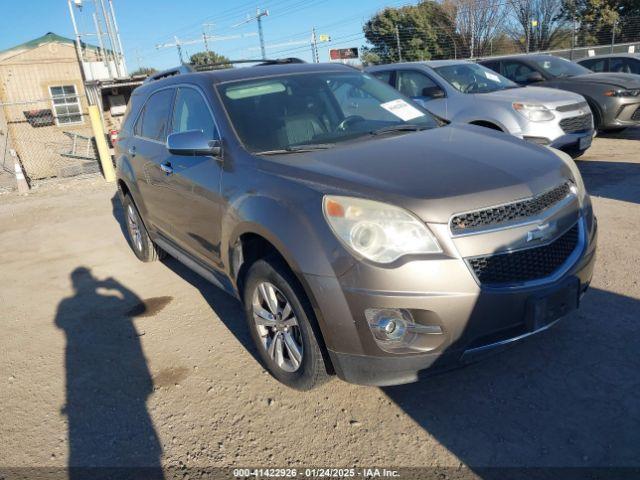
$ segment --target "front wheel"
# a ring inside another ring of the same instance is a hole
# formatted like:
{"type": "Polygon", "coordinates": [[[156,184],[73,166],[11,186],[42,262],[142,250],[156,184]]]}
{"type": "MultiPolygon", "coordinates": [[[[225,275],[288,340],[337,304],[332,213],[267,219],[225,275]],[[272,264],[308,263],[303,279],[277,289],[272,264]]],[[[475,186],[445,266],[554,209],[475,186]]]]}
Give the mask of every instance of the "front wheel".
{"type": "Polygon", "coordinates": [[[320,345],[311,322],[315,322],[309,303],[291,273],[282,262],[275,260],[270,261],[258,260],[249,269],[243,293],[246,317],[251,335],[257,347],[261,360],[271,374],[282,383],[297,390],[309,390],[325,382],[328,377],[320,345]]]}

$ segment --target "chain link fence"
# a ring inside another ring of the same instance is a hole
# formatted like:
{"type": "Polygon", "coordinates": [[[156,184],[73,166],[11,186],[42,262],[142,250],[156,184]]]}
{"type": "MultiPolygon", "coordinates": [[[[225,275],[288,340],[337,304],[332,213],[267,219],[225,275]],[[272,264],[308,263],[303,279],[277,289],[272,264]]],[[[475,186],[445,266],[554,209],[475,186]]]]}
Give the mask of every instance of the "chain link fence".
{"type": "Polygon", "coordinates": [[[19,161],[27,178],[31,181],[55,177],[70,177],[99,171],[97,152],[89,118],[85,105],[75,93],[62,90],[52,92],[51,98],[30,99],[14,102],[0,103],[0,130],[3,134],[0,138],[3,142],[1,154],[1,161],[3,176],[14,172],[14,160],[19,161]]]}

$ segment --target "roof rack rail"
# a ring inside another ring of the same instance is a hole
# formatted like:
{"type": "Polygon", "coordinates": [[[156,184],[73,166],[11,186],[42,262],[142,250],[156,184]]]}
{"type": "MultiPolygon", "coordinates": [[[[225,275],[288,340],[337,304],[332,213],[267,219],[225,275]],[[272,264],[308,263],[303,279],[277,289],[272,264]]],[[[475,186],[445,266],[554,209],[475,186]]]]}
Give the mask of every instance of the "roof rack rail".
{"type": "Polygon", "coordinates": [[[232,60],[199,65],[189,64],[196,71],[204,71],[213,70],[221,68],[226,68],[231,65],[252,63],[257,64],[254,66],[276,65],[281,64],[306,63],[301,59],[293,57],[277,59],[250,59],[232,60]]]}
{"type": "Polygon", "coordinates": [[[146,83],[177,75],[195,72],[196,71],[191,65],[187,64],[183,64],[179,66],[149,75],[143,83],[146,83]]]}

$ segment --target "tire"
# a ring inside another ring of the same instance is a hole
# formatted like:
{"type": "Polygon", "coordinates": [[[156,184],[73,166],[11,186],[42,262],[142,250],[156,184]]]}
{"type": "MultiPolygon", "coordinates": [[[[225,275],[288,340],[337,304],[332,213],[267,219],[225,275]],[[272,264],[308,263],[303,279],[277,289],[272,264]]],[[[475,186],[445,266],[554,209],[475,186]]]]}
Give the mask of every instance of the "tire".
{"type": "Polygon", "coordinates": [[[266,260],[258,260],[248,269],[243,295],[245,313],[249,329],[263,364],[273,377],[290,388],[303,391],[309,390],[320,385],[329,379],[318,338],[320,334],[314,328],[317,324],[308,300],[287,266],[276,257],[266,260]],[[261,315],[257,315],[256,311],[261,311],[261,315]],[[295,342],[295,348],[290,342],[295,342]]]}
{"type": "Polygon", "coordinates": [[[165,257],[166,253],[154,244],[150,237],[142,220],[138,210],[129,194],[126,194],[123,201],[124,216],[127,229],[127,239],[130,246],[137,258],[143,262],[149,262],[156,261],[165,257]]]}

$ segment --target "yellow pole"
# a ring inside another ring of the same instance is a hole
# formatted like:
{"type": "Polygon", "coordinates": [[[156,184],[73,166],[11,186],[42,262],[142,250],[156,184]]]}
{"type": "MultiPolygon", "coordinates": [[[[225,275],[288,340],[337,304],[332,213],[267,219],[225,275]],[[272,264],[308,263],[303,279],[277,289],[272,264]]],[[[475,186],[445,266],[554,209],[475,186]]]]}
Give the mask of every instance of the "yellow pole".
{"type": "Polygon", "coordinates": [[[88,107],[90,119],[96,142],[99,157],[105,179],[108,182],[115,182],[115,173],[108,146],[107,145],[99,110],[97,106],[92,105],[88,107]]]}

